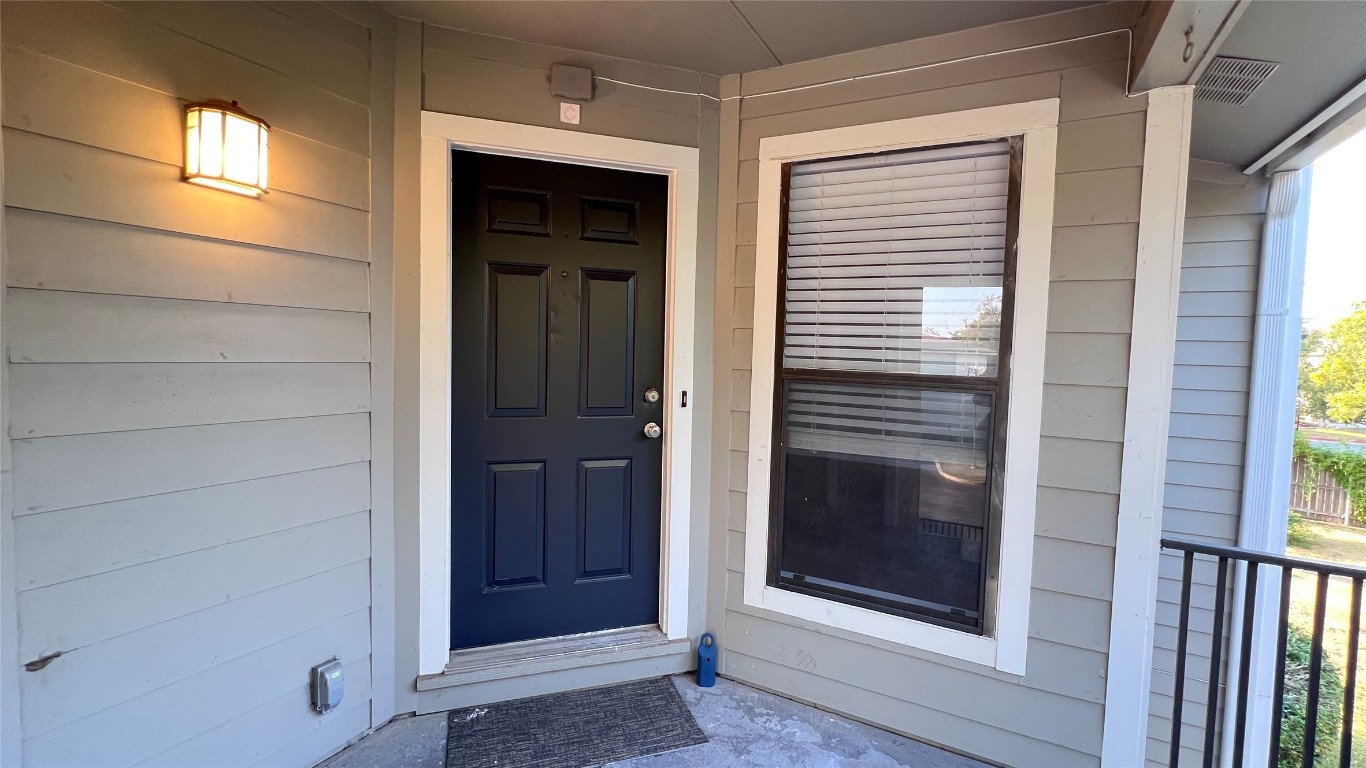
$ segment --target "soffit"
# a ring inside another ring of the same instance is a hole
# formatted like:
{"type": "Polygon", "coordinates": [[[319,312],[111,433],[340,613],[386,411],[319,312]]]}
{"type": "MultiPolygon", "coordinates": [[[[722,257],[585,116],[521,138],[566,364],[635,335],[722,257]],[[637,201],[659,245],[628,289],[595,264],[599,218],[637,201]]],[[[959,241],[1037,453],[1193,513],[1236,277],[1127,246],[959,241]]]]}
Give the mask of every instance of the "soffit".
{"type": "Polygon", "coordinates": [[[790,2],[778,0],[741,0],[735,4],[766,44],[784,64],[817,58],[1072,9],[1092,3],[1054,0],[1027,2],[992,0],[919,0],[915,2],[869,2],[861,0],[827,0],[823,2],[790,2]]]}
{"type": "Polygon", "coordinates": [[[1245,167],[1256,160],[1366,76],[1366,3],[1329,0],[1260,0],[1251,3],[1219,50],[1221,55],[1277,61],[1282,65],[1241,107],[1198,101],[1193,112],[1192,156],[1245,167]]]}
{"type": "Polygon", "coordinates": [[[1036,0],[1030,3],[1007,0],[921,0],[905,2],[766,0],[758,1],[662,0],[626,2],[603,0],[386,0],[379,4],[397,15],[457,29],[719,75],[739,73],[1091,5],[1095,0],[1036,0]]]}

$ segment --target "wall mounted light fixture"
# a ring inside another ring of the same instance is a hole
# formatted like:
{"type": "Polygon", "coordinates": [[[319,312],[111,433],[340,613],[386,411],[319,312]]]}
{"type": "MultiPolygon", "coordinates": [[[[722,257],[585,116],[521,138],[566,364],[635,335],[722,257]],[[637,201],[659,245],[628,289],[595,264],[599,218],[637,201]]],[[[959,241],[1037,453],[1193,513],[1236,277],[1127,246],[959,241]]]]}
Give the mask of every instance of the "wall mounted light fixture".
{"type": "Polygon", "coordinates": [[[187,105],[185,109],[185,148],[184,181],[249,196],[258,197],[267,191],[267,146],[270,127],[265,121],[242,110],[235,101],[212,101],[187,105]]]}

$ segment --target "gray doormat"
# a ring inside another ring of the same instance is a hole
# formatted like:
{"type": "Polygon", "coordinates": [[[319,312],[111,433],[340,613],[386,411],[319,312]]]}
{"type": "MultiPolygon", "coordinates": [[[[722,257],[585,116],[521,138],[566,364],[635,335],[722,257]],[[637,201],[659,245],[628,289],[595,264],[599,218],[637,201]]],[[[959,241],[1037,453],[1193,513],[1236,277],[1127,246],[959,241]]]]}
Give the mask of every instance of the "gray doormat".
{"type": "Polygon", "coordinates": [[[449,715],[446,768],[582,768],[704,744],[708,741],[669,677],[665,677],[594,689],[565,692],[452,711],[449,715]]]}

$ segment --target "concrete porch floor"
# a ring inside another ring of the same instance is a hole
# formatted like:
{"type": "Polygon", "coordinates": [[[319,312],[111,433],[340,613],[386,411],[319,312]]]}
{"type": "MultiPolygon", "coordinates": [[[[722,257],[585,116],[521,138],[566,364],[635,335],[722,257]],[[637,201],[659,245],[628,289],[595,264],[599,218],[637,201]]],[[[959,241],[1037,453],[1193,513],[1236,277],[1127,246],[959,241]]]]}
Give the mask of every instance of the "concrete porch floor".
{"type": "MultiPolygon", "coordinates": [[[[704,745],[610,764],[609,768],[866,768],[892,768],[900,765],[921,768],[986,768],[983,763],[728,680],[720,679],[714,689],[697,688],[691,675],[675,676],[674,682],[710,742],[704,745]]],[[[396,720],[321,764],[317,768],[445,768],[446,712],[396,720]]]]}

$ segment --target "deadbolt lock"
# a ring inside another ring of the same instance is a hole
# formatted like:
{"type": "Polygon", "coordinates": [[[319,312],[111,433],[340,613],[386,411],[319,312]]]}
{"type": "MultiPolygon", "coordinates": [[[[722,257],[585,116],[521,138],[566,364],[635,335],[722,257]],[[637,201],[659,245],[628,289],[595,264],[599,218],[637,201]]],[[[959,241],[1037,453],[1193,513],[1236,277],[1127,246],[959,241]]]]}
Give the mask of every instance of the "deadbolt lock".
{"type": "Polygon", "coordinates": [[[654,388],[648,388],[644,394],[644,400],[648,403],[654,404],[660,401],[660,394],[658,390],[654,388]]]}

